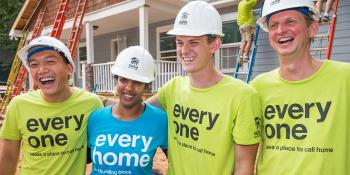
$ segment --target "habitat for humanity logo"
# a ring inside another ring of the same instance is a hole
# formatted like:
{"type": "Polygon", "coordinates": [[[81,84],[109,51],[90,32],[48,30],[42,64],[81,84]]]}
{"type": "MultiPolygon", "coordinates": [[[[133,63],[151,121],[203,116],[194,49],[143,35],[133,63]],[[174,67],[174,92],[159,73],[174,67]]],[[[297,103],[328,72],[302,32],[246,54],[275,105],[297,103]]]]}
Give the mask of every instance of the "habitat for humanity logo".
{"type": "Polygon", "coordinates": [[[270,6],[273,6],[280,3],[280,0],[275,0],[270,2],[270,6]]]}
{"type": "Polygon", "coordinates": [[[189,13],[185,12],[183,12],[181,17],[181,21],[180,19],[179,24],[184,25],[188,24],[187,23],[187,20],[189,13]]]}
{"type": "Polygon", "coordinates": [[[141,61],[135,57],[134,57],[130,59],[132,60],[131,61],[128,68],[135,69],[133,70],[138,70],[139,68],[138,67],[138,63],[141,61]]]}

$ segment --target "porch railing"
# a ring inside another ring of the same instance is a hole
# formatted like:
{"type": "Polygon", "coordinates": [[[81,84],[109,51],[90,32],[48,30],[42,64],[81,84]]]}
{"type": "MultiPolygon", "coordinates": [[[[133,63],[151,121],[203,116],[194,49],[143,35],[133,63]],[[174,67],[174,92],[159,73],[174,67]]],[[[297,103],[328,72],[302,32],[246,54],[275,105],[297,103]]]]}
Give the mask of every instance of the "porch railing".
{"type": "MultiPolygon", "coordinates": [[[[155,79],[153,83],[152,84],[152,91],[153,93],[157,91],[161,86],[171,79],[176,76],[181,76],[185,75],[185,72],[184,72],[180,63],[172,61],[169,61],[155,60],[155,79]]],[[[115,92],[115,81],[110,71],[112,66],[115,62],[108,62],[106,63],[92,64],[94,83],[93,90],[98,93],[105,92],[111,92],[111,93],[115,92]]]]}

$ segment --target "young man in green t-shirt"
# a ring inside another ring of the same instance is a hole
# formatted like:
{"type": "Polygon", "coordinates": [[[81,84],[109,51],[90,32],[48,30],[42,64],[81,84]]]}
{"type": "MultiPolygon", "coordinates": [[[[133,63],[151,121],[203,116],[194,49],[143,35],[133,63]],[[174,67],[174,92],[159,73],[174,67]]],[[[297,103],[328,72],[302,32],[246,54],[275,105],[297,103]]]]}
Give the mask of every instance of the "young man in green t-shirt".
{"type": "Polygon", "coordinates": [[[318,32],[318,23],[319,15],[313,4],[312,0],[295,1],[285,0],[265,0],[262,16],[258,21],[259,25],[268,32],[270,44],[279,56],[279,68],[261,75],[254,79],[252,84],[260,94],[261,98],[263,117],[263,140],[257,167],[257,175],[284,175],[288,174],[297,175],[307,174],[312,175],[327,175],[331,174],[344,175],[350,174],[350,154],[349,150],[350,142],[350,107],[350,64],[313,58],[309,51],[312,39],[318,32]]]}
{"type": "Polygon", "coordinates": [[[33,80],[34,84],[38,85],[39,90],[29,92],[15,97],[9,104],[1,131],[0,136],[0,174],[15,174],[19,156],[21,149],[22,153],[22,162],[20,170],[20,174],[26,175],[55,174],[60,174],[64,175],[69,174],[85,174],[86,156],[86,147],[87,141],[86,128],[88,116],[92,111],[102,107],[102,104],[96,95],[74,87],[70,87],[68,81],[74,69],[74,63],[67,47],[60,41],[52,37],[43,36],[33,40],[26,46],[20,50],[19,55],[23,64],[28,70],[33,80]]]}
{"type": "Polygon", "coordinates": [[[203,1],[192,1],[183,7],[176,17],[174,27],[168,34],[176,36],[177,55],[188,76],[174,78],[161,88],[155,96],[151,97],[148,101],[163,108],[168,113],[168,157],[169,163],[167,175],[195,175],[231,175],[234,171],[235,175],[252,174],[257,150],[260,139],[260,103],[258,94],[252,87],[237,79],[224,75],[215,69],[213,56],[215,52],[221,48],[222,22],[220,15],[214,7],[203,1]]]}

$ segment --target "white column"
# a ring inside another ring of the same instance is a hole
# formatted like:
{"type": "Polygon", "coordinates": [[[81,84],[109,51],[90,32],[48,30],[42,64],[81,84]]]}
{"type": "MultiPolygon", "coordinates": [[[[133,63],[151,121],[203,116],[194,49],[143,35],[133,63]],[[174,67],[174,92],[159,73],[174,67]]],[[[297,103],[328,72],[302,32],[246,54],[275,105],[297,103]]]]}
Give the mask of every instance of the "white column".
{"type": "Polygon", "coordinates": [[[214,54],[214,58],[215,68],[220,71],[220,60],[221,62],[220,52],[221,48],[217,50],[214,54]]]}
{"type": "Polygon", "coordinates": [[[82,65],[82,71],[81,69],[82,73],[82,89],[86,89],[86,63],[85,61],[82,65]]]}
{"type": "Polygon", "coordinates": [[[146,5],[139,8],[139,32],[140,40],[139,38],[140,44],[140,46],[144,47],[147,51],[149,49],[148,44],[148,10],[149,6],[147,5],[146,5]]]}
{"type": "Polygon", "coordinates": [[[93,24],[90,22],[86,22],[85,24],[86,38],[86,42],[87,58],[87,63],[90,64],[94,63],[94,49],[93,32],[93,24]]]}

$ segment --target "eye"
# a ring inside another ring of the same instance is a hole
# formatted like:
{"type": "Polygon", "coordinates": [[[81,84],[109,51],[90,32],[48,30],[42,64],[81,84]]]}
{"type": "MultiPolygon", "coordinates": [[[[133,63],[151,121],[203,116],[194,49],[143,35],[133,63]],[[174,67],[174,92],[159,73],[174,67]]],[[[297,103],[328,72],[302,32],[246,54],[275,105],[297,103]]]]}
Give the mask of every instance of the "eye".
{"type": "Polygon", "coordinates": [[[49,60],[48,59],[47,64],[51,65],[55,64],[55,61],[51,60],[49,60]]]}
{"type": "Polygon", "coordinates": [[[289,24],[294,24],[296,21],[292,19],[290,19],[286,22],[289,24]]]}
{"type": "Polygon", "coordinates": [[[191,46],[197,46],[198,44],[198,42],[196,41],[192,41],[190,42],[191,46]]]}
{"type": "Polygon", "coordinates": [[[183,46],[183,42],[177,41],[176,42],[176,46],[178,47],[182,47],[183,46]]]}
{"type": "Polygon", "coordinates": [[[272,23],[269,25],[269,29],[273,29],[272,30],[277,28],[277,23],[272,23]]]}
{"type": "Polygon", "coordinates": [[[38,66],[38,64],[34,62],[30,62],[29,64],[29,68],[32,69],[39,67],[38,66]]]}
{"type": "Polygon", "coordinates": [[[143,83],[138,81],[134,81],[134,83],[136,86],[140,86],[144,84],[143,83]]]}
{"type": "Polygon", "coordinates": [[[118,81],[121,83],[126,83],[128,80],[126,78],[120,77],[119,76],[118,81]]]}

